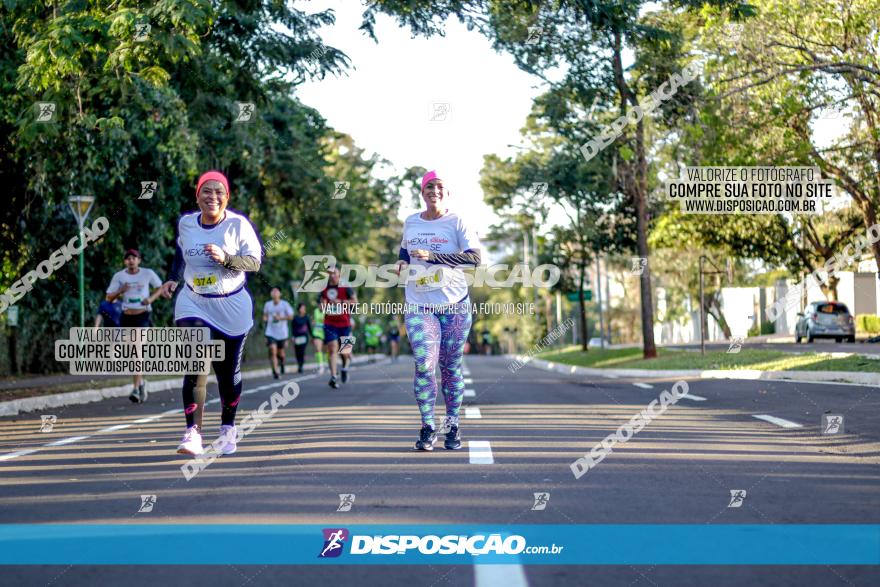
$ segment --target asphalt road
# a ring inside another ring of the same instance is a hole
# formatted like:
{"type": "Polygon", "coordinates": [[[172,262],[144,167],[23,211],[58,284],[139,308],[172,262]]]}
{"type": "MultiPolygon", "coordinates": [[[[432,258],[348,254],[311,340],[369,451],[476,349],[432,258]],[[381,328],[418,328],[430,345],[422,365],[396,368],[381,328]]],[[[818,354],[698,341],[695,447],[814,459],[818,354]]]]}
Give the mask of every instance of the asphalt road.
{"type": "MultiPolygon", "coordinates": [[[[880,398],[876,389],[862,386],[759,381],[689,381],[690,393],[580,479],[574,477],[568,465],[671,386],[667,380],[571,377],[526,366],[512,375],[501,357],[469,357],[472,397],[467,397],[462,412],[463,451],[412,451],[420,424],[411,391],[412,364],[405,357],[398,364],[382,363],[352,369],[353,381],[334,392],[322,376],[300,380],[301,395],[242,441],[237,454],[221,458],[188,482],[183,477],[175,449],[184,428],[178,392],[155,393],[145,405],[132,405],[124,398],[0,419],[0,523],[330,524],[467,523],[518,524],[771,524],[880,523],[880,398]],[[821,435],[820,416],[827,411],[844,415],[844,434],[821,435]],[[474,441],[489,442],[493,464],[474,464],[474,441]],[[339,494],[356,494],[351,512],[338,512],[339,494]],[[534,511],[534,492],[550,492],[546,510],[534,511]],[[731,489],[747,490],[741,507],[729,508],[731,489]],[[157,496],[152,512],[138,514],[143,494],[157,496]],[[56,416],[52,431],[40,432],[43,415],[56,416]]],[[[791,585],[880,585],[880,568],[858,566],[528,566],[521,568],[454,566],[325,567],[228,565],[224,566],[6,566],[2,583],[10,585],[300,585],[505,585],[791,585]]],[[[247,414],[284,385],[269,379],[246,382],[239,414],[247,414]]],[[[210,441],[220,422],[216,401],[205,416],[206,441],[210,441]]]]}

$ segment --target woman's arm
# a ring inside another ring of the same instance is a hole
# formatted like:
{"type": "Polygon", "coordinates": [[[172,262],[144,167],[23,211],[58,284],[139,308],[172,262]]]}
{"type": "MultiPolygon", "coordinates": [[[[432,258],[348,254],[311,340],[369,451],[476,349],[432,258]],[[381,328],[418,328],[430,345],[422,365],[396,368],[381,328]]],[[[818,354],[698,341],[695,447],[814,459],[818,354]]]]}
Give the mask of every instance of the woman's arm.
{"type": "Polygon", "coordinates": [[[225,258],[222,264],[224,268],[237,271],[253,272],[257,272],[260,270],[261,264],[257,258],[249,255],[225,255],[225,258]]]}
{"type": "Polygon", "coordinates": [[[433,264],[440,264],[455,267],[463,265],[471,265],[476,266],[480,264],[481,256],[479,249],[469,249],[461,253],[438,253],[430,252],[428,256],[427,262],[433,264]]]}

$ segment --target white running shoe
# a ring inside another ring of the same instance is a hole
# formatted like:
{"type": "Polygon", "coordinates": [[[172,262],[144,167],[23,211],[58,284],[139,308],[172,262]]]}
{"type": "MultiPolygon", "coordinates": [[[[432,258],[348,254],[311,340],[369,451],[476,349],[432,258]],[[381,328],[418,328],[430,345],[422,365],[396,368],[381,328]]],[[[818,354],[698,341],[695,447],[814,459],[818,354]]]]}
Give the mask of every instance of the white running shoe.
{"type": "Polygon", "coordinates": [[[202,444],[202,439],[197,427],[194,426],[187,429],[182,441],[177,450],[177,453],[182,454],[187,454],[196,456],[203,454],[204,450],[202,444]]]}
{"type": "Polygon", "coordinates": [[[233,425],[221,425],[220,430],[220,435],[215,444],[219,449],[221,453],[226,455],[235,453],[237,449],[236,437],[237,435],[237,428],[233,425]]]}

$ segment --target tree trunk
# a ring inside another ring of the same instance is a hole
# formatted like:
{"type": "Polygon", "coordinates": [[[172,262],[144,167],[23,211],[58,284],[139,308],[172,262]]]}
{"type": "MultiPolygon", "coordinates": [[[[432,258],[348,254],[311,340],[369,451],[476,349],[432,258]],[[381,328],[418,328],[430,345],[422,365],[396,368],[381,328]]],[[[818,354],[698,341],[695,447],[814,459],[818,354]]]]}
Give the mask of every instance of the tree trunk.
{"type": "Polygon", "coordinates": [[[838,301],[838,292],[837,290],[840,279],[836,276],[831,276],[824,284],[820,284],[820,288],[826,298],[830,301],[838,301]]]}
{"type": "Polygon", "coordinates": [[[724,318],[721,308],[716,295],[706,296],[707,305],[705,309],[706,313],[714,318],[721,328],[726,339],[730,339],[732,336],[729,325],[724,318]]]}
{"type": "Polygon", "coordinates": [[[582,254],[579,261],[579,274],[578,293],[580,313],[581,337],[582,351],[587,352],[588,350],[588,340],[585,299],[584,292],[584,286],[585,262],[584,257],[582,254]]]}
{"type": "MultiPolygon", "coordinates": [[[[628,181],[624,181],[624,190],[632,198],[636,208],[637,224],[637,255],[645,260],[644,270],[640,277],[641,324],[643,343],[643,358],[655,358],[657,354],[653,331],[653,305],[649,261],[649,250],[647,240],[648,221],[647,210],[647,165],[644,142],[644,120],[640,119],[636,125],[635,138],[635,164],[628,162],[624,165],[629,171],[628,181]]],[[[629,107],[638,107],[637,98],[629,88],[624,77],[622,61],[622,37],[620,31],[615,31],[612,55],[612,64],[617,88],[621,101],[621,116],[625,115],[629,107]]]]}

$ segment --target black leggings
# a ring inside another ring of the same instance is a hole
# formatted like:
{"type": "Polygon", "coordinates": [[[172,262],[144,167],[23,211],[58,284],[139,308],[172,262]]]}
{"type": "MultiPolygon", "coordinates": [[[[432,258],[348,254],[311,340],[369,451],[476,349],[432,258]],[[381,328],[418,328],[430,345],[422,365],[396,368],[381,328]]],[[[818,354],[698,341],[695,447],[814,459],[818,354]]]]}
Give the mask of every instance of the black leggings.
{"type": "MultiPolygon", "coordinates": [[[[242,390],[241,366],[243,349],[247,334],[236,337],[231,337],[211,327],[200,318],[184,318],[176,321],[177,327],[208,327],[211,331],[211,339],[225,341],[225,358],[221,361],[212,361],[217,380],[222,405],[221,420],[222,425],[233,425],[242,390]]],[[[187,427],[198,425],[201,430],[203,410],[205,401],[205,387],[196,385],[199,375],[189,374],[184,377],[182,395],[187,427]]]]}
{"type": "Polygon", "coordinates": [[[307,343],[300,345],[295,345],[295,350],[296,360],[299,368],[302,368],[305,360],[305,354],[307,343]]]}

